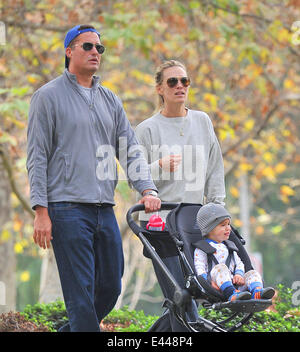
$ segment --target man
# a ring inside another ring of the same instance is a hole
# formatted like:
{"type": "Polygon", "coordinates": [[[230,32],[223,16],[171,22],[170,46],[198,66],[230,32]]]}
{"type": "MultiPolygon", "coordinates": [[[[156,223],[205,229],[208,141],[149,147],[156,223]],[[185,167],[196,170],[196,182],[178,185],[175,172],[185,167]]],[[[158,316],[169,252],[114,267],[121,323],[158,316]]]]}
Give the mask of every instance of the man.
{"type": "Polygon", "coordinates": [[[57,263],[66,306],[70,322],[60,331],[100,331],[99,322],[111,311],[120,293],[123,270],[123,253],[120,233],[112,207],[114,203],[114,190],[117,182],[115,156],[119,159],[132,185],[143,196],[141,200],[148,212],[157,211],[160,207],[160,203],[145,160],[144,160],[134,133],[127,119],[120,100],[109,90],[98,84],[99,78],[94,75],[99,67],[104,48],[100,41],[100,34],[91,26],[76,26],[69,31],[65,38],[65,61],[66,69],[62,75],[46,84],[35,92],[31,100],[28,129],[28,153],[27,166],[30,184],[31,204],[36,213],[34,223],[34,242],[43,248],[49,248],[52,243],[57,263]]]}

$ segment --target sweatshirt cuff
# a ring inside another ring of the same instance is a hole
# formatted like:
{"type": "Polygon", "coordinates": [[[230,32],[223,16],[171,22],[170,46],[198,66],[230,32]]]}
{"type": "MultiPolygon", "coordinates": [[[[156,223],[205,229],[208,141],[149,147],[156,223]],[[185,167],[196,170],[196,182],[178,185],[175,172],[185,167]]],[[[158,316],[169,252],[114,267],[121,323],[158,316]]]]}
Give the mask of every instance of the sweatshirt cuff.
{"type": "Polygon", "coordinates": [[[48,208],[48,202],[47,200],[37,199],[32,199],[31,204],[32,209],[35,210],[36,210],[37,205],[38,206],[41,206],[47,208],[48,208]]]}

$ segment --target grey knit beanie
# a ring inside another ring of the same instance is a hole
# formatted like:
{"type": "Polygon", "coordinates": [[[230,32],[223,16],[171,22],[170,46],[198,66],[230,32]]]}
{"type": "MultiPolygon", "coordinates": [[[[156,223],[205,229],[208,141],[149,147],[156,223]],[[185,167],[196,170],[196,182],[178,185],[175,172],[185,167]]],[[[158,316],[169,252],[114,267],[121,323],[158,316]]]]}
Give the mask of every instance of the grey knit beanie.
{"type": "Polygon", "coordinates": [[[202,206],[198,212],[197,215],[197,222],[201,232],[202,236],[205,236],[224,220],[229,218],[230,219],[232,218],[225,208],[221,205],[219,204],[209,203],[207,204],[202,206]]]}

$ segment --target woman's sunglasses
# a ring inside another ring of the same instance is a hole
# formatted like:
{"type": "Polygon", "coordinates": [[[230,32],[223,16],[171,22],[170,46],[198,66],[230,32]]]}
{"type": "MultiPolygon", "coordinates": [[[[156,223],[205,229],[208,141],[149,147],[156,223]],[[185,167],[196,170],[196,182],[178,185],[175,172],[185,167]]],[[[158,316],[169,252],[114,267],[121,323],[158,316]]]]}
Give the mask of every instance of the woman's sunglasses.
{"type": "Polygon", "coordinates": [[[83,49],[83,50],[88,51],[92,50],[95,45],[95,47],[96,49],[99,54],[103,54],[105,50],[105,47],[103,45],[99,44],[95,44],[88,42],[84,42],[84,43],[80,45],[83,49]]]}
{"type": "Polygon", "coordinates": [[[179,78],[175,77],[171,77],[167,79],[167,85],[171,88],[175,87],[178,83],[179,80],[184,87],[188,87],[190,84],[190,79],[187,77],[181,77],[179,78]]]}

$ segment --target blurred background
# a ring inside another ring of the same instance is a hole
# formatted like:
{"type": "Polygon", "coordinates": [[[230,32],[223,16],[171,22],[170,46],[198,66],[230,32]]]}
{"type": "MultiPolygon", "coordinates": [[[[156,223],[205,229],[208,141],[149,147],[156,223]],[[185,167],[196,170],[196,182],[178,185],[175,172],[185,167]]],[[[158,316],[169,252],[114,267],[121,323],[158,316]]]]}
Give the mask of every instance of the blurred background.
{"type": "MultiPolygon", "coordinates": [[[[143,0],[109,1],[87,0],[0,0],[0,291],[0,311],[22,310],[26,304],[33,304],[39,301],[47,303],[62,297],[52,251],[41,250],[33,242],[33,213],[29,204],[29,190],[26,168],[26,134],[29,102],[34,91],[64,71],[64,37],[67,30],[78,24],[93,24],[102,34],[101,41],[107,47],[100,68],[101,84],[109,88],[122,99],[128,117],[133,127],[154,113],[157,101],[154,80],[155,67],[167,59],[176,59],[185,63],[192,82],[187,107],[207,112],[214,125],[223,153],[226,174],[227,206],[233,215],[233,223],[246,238],[248,248],[267,285],[283,284],[289,287],[300,278],[300,98],[300,0],[179,0],[143,0]]],[[[122,293],[116,307],[127,305],[132,309],[142,309],[149,314],[160,313],[162,298],[150,261],[143,257],[141,244],[128,228],[125,217],[127,211],[135,202],[135,194],[124,180],[117,185],[115,209],[122,234],[126,263],[122,293]]]]}

